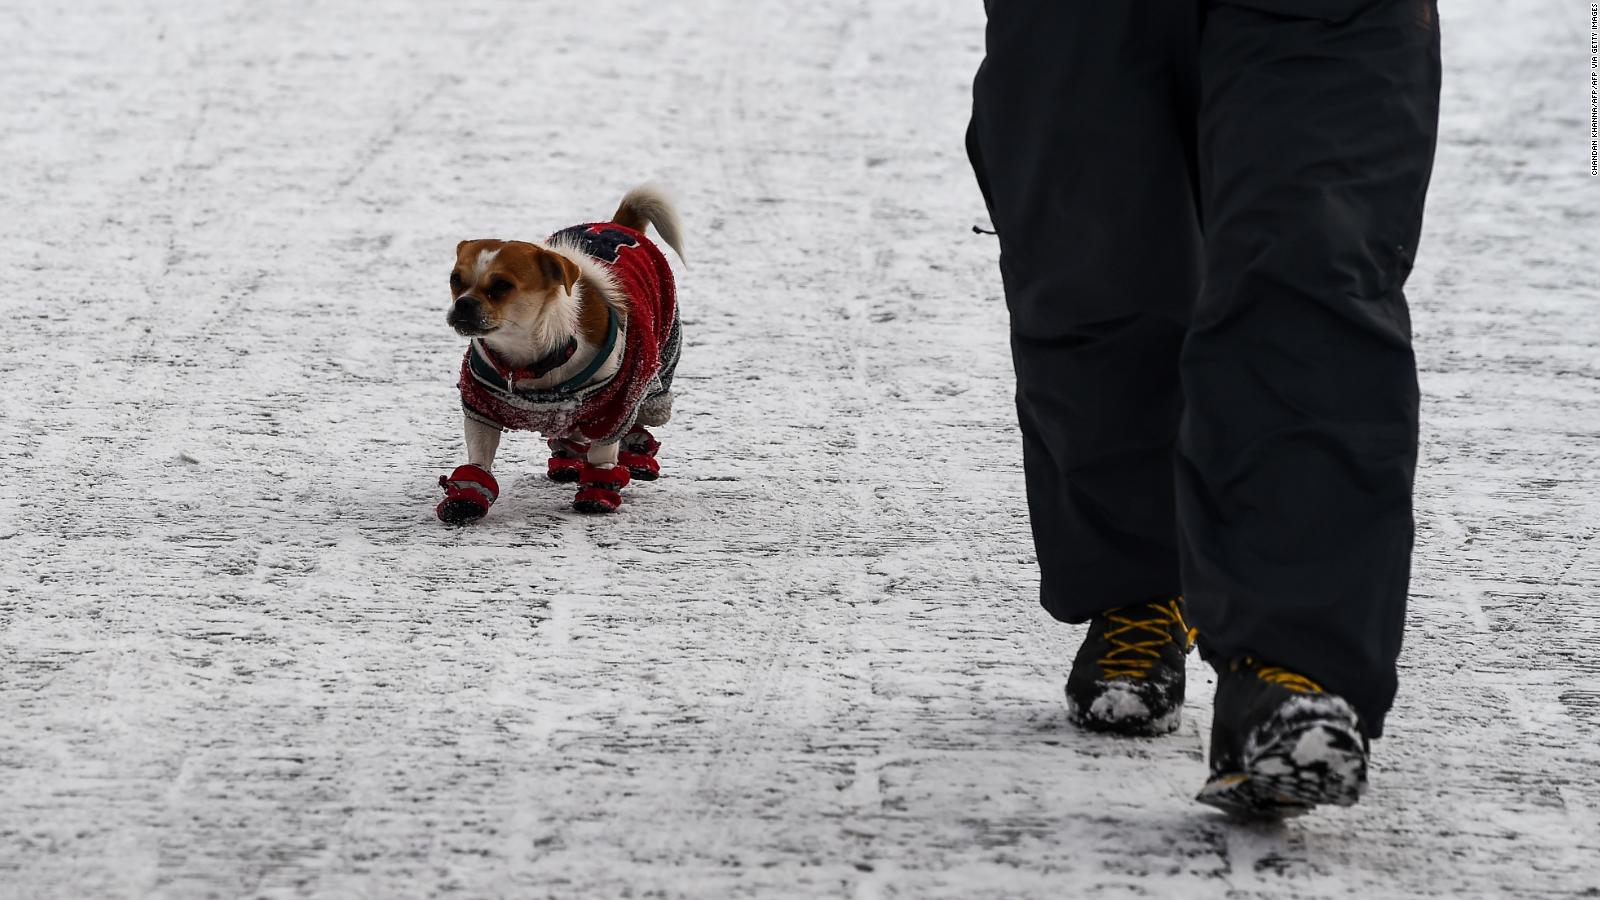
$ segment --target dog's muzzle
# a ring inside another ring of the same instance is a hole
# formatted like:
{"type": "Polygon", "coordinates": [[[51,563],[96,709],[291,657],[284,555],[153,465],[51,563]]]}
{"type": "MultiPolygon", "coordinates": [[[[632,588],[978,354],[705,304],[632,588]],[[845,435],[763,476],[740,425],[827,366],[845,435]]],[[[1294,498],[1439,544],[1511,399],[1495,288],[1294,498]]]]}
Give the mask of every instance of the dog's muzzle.
{"type": "Polygon", "coordinates": [[[492,330],[487,320],[482,301],[469,295],[462,295],[455,300],[447,316],[447,323],[462,336],[479,336],[492,330]]]}

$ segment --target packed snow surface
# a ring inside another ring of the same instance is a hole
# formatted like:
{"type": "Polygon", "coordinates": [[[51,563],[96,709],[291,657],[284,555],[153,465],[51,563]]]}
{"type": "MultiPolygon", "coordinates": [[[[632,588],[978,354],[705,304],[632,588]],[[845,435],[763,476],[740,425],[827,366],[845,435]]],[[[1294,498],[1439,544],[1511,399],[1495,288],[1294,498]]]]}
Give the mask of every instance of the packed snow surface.
{"type": "Polygon", "coordinates": [[[1364,802],[1269,828],[1233,826],[1199,804],[1213,680],[1195,659],[1181,728],[1164,739],[1087,736],[1066,724],[1061,684],[1081,630],[1051,623],[1036,606],[996,254],[960,147],[972,75],[982,49],[978,0],[513,3],[88,1],[0,8],[0,711],[0,897],[568,897],[583,898],[1542,897],[1600,896],[1600,279],[1594,259],[1600,179],[1589,178],[1589,6],[1560,0],[1446,3],[1446,112],[1425,242],[1411,288],[1426,401],[1414,596],[1401,693],[1364,802]],[[540,442],[512,434],[498,464],[503,497],[480,526],[454,531],[433,520],[437,478],[463,459],[454,380],[463,345],[443,324],[452,251],[464,237],[532,238],[609,213],[626,188],[656,178],[681,196],[691,266],[680,268],[686,337],[676,420],[662,431],[664,480],[633,488],[619,516],[593,520],[565,510],[571,489],[543,482],[540,442]]]}

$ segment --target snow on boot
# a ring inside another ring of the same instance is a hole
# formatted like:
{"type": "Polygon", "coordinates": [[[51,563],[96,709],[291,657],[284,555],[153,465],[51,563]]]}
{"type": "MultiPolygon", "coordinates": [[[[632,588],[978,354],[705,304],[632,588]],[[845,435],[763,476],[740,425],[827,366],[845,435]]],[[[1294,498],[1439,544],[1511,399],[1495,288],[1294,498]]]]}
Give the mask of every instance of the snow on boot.
{"type": "Polygon", "coordinates": [[[1186,624],[1183,597],[1112,610],[1095,617],[1077,654],[1065,688],[1069,719],[1084,729],[1123,735],[1150,736],[1169,733],[1179,727],[1185,684],[1185,658],[1194,641],[1194,633],[1186,624]]]}
{"type": "Polygon", "coordinates": [[[630,483],[630,472],[625,466],[602,467],[584,464],[580,476],[580,487],[574,502],[574,509],[587,513],[611,513],[620,507],[623,501],[620,491],[630,483]]]}
{"type": "Polygon", "coordinates": [[[450,476],[440,476],[439,483],[445,491],[445,497],[436,507],[436,515],[443,522],[453,525],[463,525],[472,523],[484,516],[498,496],[498,484],[492,475],[482,467],[472,464],[466,464],[456,468],[450,476]]]}
{"type": "Polygon", "coordinates": [[[578,481],[584,465],[584,461],[588,448],[587,444],[563,439],[551,438],[546,440],[551,452],[547,465],[547,477],[552,481],[559,483],[570,483],[578,481]]]}
{"type": "Polygon", "coordinates": [[[634,480],[651,481],[659,478],[660,467],[656,455],[660,448],[660,444],[647,429],[639,426],[635,426],[622,440],[618,458],[619,464],[628,468],[634,480]]]}
{"type": "Polygon", "coordinates": [[[1346,700],[1323,690],[1319,684],[1291,671],[1247,658],[1233,661],[1219,675],[1211,740],[1210,779],[1195,799],[1240,818],[1275,819],[1298,815],[1322,804],[1353,806],[1366,789],[1369,743],[1359,716],[1346,700]]]}

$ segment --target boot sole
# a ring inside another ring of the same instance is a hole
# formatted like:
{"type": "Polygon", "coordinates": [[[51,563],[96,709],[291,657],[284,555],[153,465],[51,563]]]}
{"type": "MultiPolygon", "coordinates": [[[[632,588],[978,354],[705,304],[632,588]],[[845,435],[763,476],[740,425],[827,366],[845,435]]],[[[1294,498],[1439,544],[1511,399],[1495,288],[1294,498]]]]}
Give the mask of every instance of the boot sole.
{"type": "Polygon", "coordinates": [[[1313,722],[1291,730],[1252,756],[1244,772],[1218,773],[1209,780],[1196,797],[1197,801],[1242,819],[1282,819],[1301,815],[1320,805],[1353,806],[1366,790],[1367,758],[1359,734],[1344,722],[1313,722]]]}
{"type": "Polygon", "coordinates": [[[1128,737],[1158,737],[1173,733],[1181,724],[1182,706],[1181,702],[1162,715],[1155,716],[1131,714],[1118,718],[1110,718],[1094,714],[1092,704],[1089,710],[1081,709],[1069,693],[1066,699],[1068,721],[1080,728],[1093,732],[1128,737]]]}

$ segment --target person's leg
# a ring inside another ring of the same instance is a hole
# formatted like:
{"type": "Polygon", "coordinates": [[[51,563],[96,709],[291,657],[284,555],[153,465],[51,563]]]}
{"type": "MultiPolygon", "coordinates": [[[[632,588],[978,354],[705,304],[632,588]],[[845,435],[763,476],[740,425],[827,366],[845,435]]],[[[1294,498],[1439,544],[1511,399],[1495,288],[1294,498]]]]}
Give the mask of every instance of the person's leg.
{"type": "Polygon", "coordinates": [[[1203,653],[1215,661],[1258,660],[1290,669],[1354,704],[1369,736],[1378,737],[1396,689],[1395,661],[1401,645],[1413,534],[1412,489],[1417,450],[1418,388],[1403,286],[1416,250],[1436,137],[1440,62],[1433,0],[1212,0],[1201,33],[1200,165],[1207,273],[1180,365],[1187,404],[1180,427],[1177,478],[1183,581],[1203,653]]]}
{"type": "Polygon", "coordinates": [[[1000,241],[1002,275],[1010,313],[1026,483],[1045,608],[1058,619],[1080,623],[1105,610],[1179,595],[1172,465],[1179,410],[1178,355],[1200,277],[1200,248],[1194,186],[1196,0],[1136,4],[989,0],[986,57],[976,79],[974,113],[967,144],[1000,241]]]}
{"type": "Polygon", "coordinates": [[[1185,657],[1192,641],[1179,590],[1172,464],[1180,401],[1176,361],[1199,280],[1200,241],[1195,206],[1196,0],[1156,0],[1143,4],[989,0],[988,56],[978,74],[968,149],[1000,238],[1001,267],[1010,313],[1026,483],[1045,608],[1059,620],[1090,623],[1065,685],[1069,719],[1086,728],[1126,734],[1160,734],[1178,727],[1184,691],[1185,657]]]}

